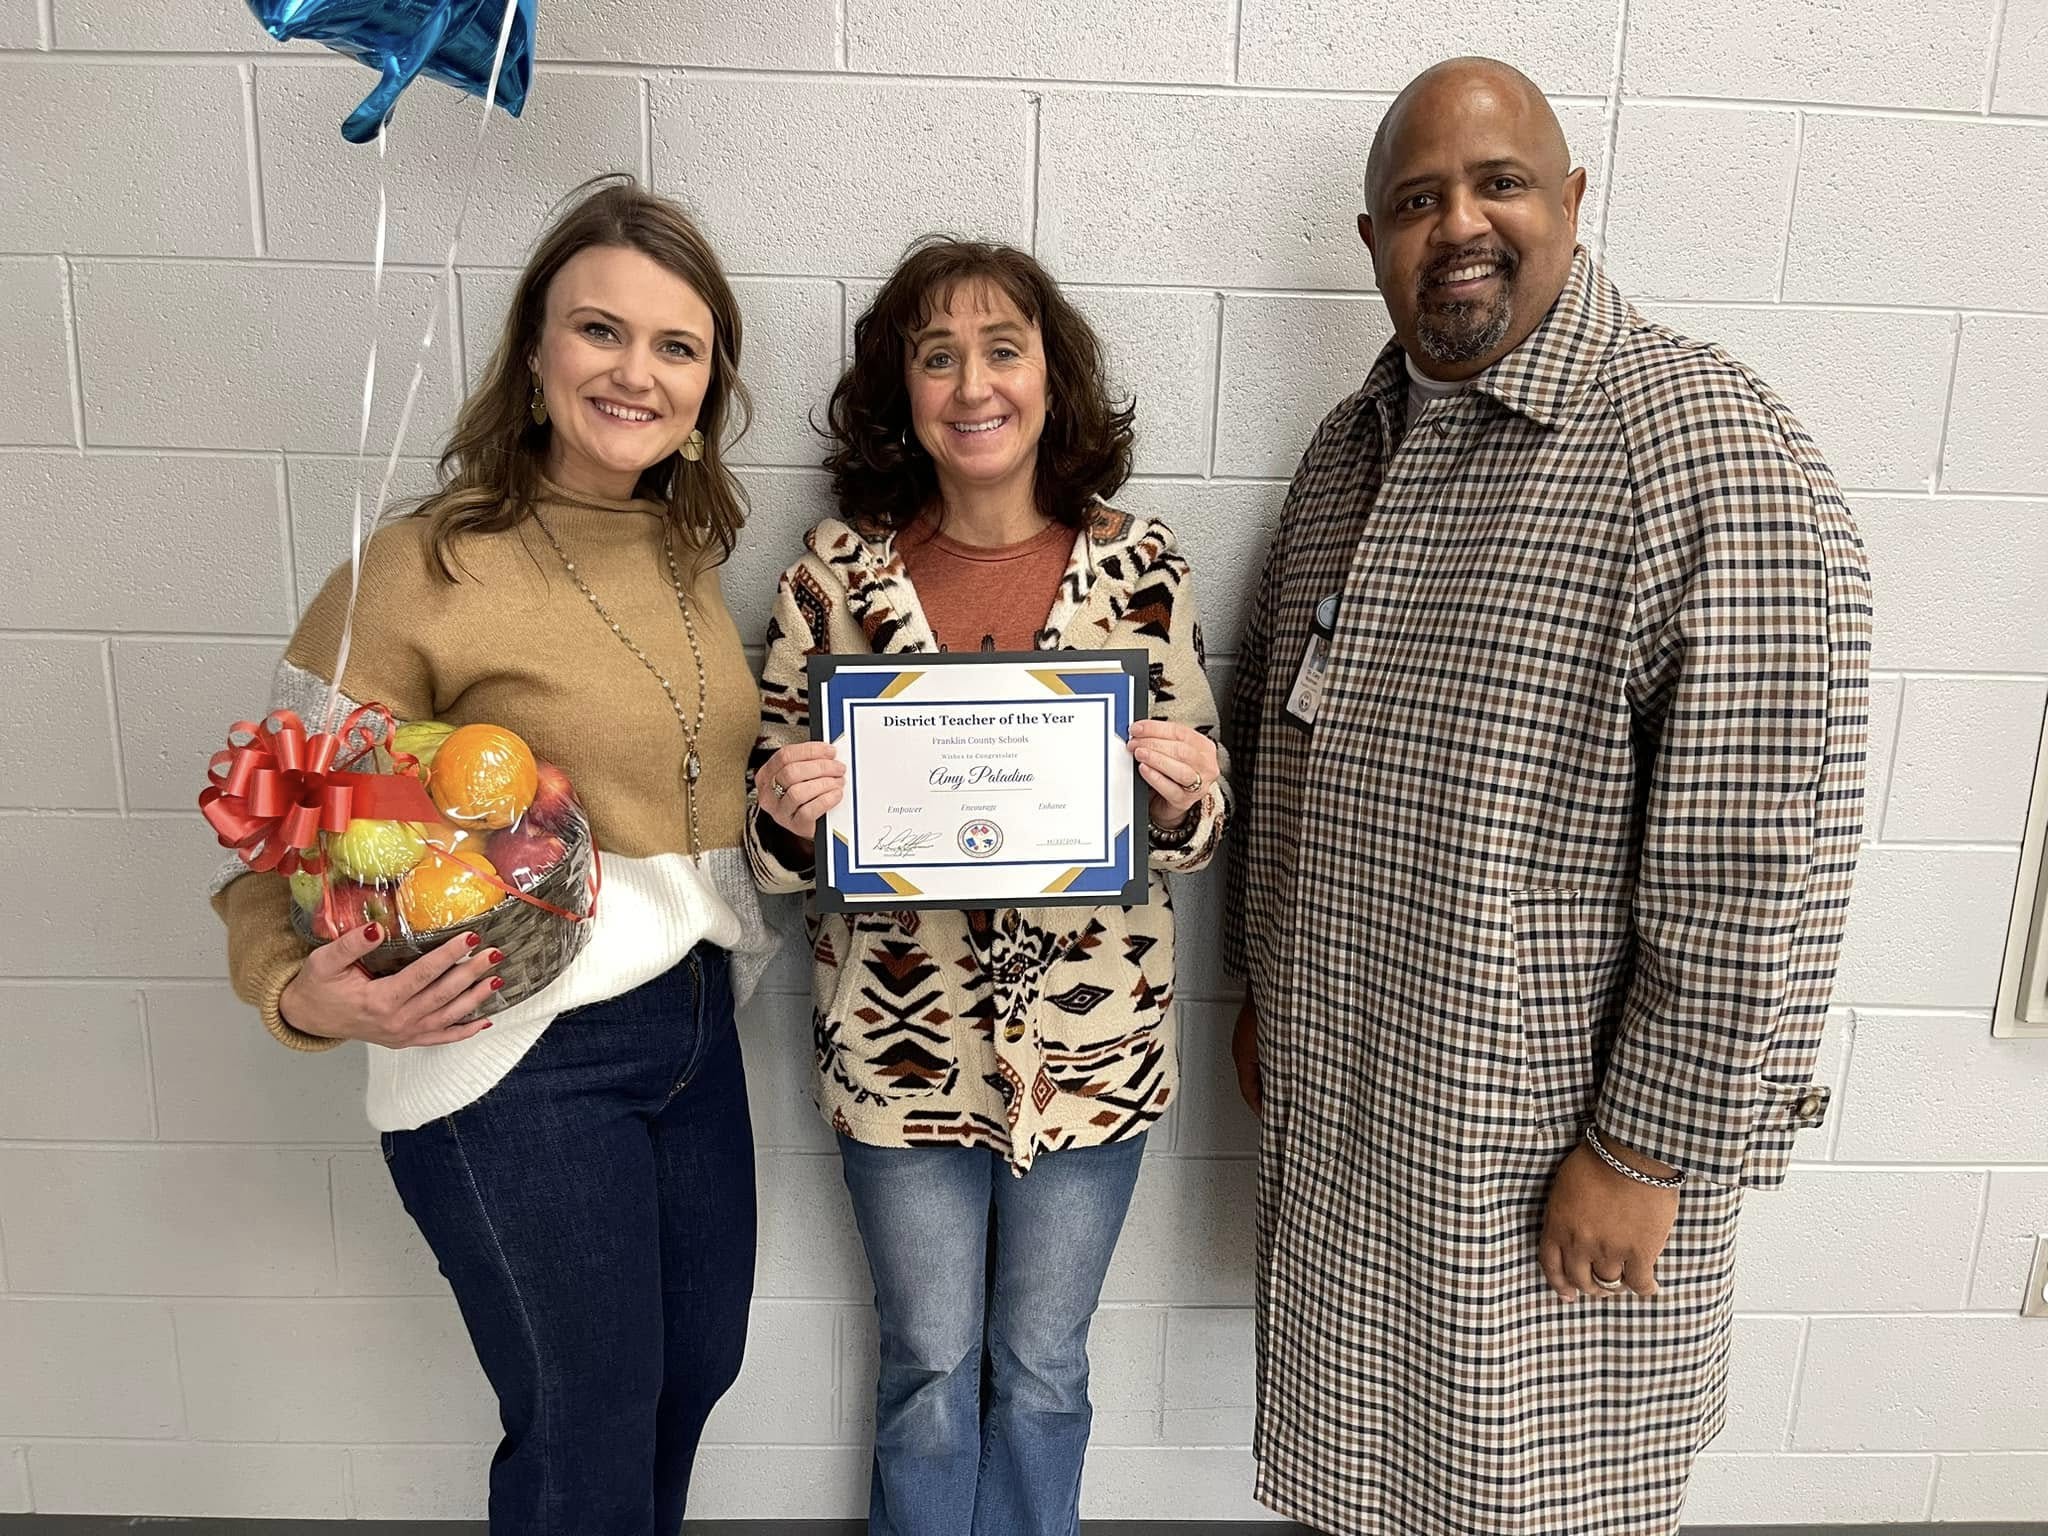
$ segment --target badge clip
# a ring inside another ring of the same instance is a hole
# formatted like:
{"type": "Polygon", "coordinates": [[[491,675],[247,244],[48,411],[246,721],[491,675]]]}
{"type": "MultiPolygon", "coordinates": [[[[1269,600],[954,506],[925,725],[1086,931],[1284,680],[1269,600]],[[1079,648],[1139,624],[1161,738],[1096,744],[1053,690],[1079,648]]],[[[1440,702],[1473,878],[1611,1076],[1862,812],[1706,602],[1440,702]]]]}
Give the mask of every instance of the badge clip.
{"type": "Polygon", "coordinates": [[[1314,613],[1311,633],[1283,709],[1283,718],[1303,732],[1312,732],[1321,704],[1340,604],[1340,594],[1331,594],[1318,604],[1314,613]]]}

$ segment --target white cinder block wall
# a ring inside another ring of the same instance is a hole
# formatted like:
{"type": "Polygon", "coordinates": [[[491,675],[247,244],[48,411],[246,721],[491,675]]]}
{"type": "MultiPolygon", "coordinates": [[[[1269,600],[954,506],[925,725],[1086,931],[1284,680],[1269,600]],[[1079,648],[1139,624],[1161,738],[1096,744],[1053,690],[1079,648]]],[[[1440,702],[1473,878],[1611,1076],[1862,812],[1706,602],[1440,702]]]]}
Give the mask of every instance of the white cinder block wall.
{"type": "MultiPolygon", "coordinates": [[[[1870,836],[1824,1069],[1839,1110],[1785,1190],[1750,1202],[1729,1428],[1702,1464],[1691,1514],[1712,1521],[2020,1518],[2048,1514],[2048,1326],[2015,1316],[2031,1234],[2048,1230],[2048,1045],[1991,1041],[1986,1024],[2048,676],[2048,299],[2048,5],[2041,0],[1466,0],[1425,8],[1373,0],[846,0],[540,0],[541,67],[524,121],[493,120],[454,307],[411,440],[413,482],[489,344],[519,255],[552,199],[592,171],[623,166],[696,207],[740,280],[760,419],[744,450],[756,511],[727,587],[744,629],[759,634],[773,575],[827,501],[805,422],[845,353],[849,322],[909,235],[949,227],[1033,246],[1098,322],[1141,406],[1140,472],[1126,503],[1169,516],[1192,549],[1224,687],[1267,529],[1313,422],[1359,379],[1387,326],[1352,226],[1366,145],[1389,94],[1423,63],[1469,49],[1517,60],[1553,92],[1593,186],[1587,227],[1645,308],[1754,362],[1804,416],[1854,496],[1876,571],[1879,617],[1870,836]]],[[[391,1193],[358,1109],[359,1053],[302,1059],[275,1047],[223,987],[222,936],[199,894],[216,856],[191,803],[225,724],[256,711],[279,639],[344,547],[376,161],[334,131],[369,74],[317,48],[274,48],[234,0],[0,0],[0,662],[9,728],[0,747],[0,1511],[388,1517],[477,1515],[493,1415],[452,1306],[391,1193]]],[[[1154,1145],[1096,1334],[1098,1424],[1084,1507],[1094,1516],[1257,1516],[1249,1497],[1251,1135],[1225,1068],[1230,995],[1214,967],[1220,878],[1184,884],[1185,1097],[1154,1145]]],[[[806,1104],[806,981],[792,960],[747,1019],[765,1218],[750,1366],[709,1433],[697,1512],[778,1518],[859,1511],[874,1337],[832,1145],[806,1104]]],[[[476,103],[425,83],[406,96],[390,148],[395,261],[384,296],[387,406],[430,306],[476,103]]]]}

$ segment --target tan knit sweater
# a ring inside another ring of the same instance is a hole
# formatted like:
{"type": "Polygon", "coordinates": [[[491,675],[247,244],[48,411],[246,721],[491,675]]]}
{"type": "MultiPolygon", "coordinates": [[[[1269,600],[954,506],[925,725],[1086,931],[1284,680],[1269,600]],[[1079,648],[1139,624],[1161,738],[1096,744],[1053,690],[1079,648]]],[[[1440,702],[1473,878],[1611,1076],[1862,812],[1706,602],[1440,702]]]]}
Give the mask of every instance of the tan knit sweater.
{"type": "MultiPolygon", "coordinates": [[[[457,541],[458,582],[441,580],[423,519],[403,519],[377,532],[365,552],[355,628],[342,691],[348,703],[381,702],[398,718],[503,724],[567,772],[588,813],[603,862],[603,887],[591,942],[565,976],[538,996],[495,1015],[493,1030],[454,1045],[399,1052],[373,1050],[372,1119],[433,1118],[477,1096],[514,1064],[557,1011],[615,995],[666,969],[703,938],[735,951],[742,988],[749,988],[775,942],[762,919],[741,848],[746,802],[746,760],[757,730],[757,692],[714,567],[698,576],[689,598],[707,683],[697,793],[703,849],[691,849],[683,789],[684,735],[659,683],[593,610],[533,524],[457,541]],[[431,1064],[433,1072],[403,1085],[391,1080],[380,1113],[378,1071],[414,1077],[431,1064]]],[[[670,681],[689,718],[697,715],[697,668],[663,558],[662,509],[654,502],[571,498],[550,485],[538,512],[611,616],[670,681]]],[[[228,870],[214,902],[228,924],[231,983],[284,1044],[315,1051],[338,1043],[301,1034],[280,1019],[277,1003],[306,953],[290,925],[288,884],[281,876],[228,870]]],[[[334,669],[350,575],[344,564],[307,610],[281,660],[272,707],[293,707],[315,724],[334,669]]]]}

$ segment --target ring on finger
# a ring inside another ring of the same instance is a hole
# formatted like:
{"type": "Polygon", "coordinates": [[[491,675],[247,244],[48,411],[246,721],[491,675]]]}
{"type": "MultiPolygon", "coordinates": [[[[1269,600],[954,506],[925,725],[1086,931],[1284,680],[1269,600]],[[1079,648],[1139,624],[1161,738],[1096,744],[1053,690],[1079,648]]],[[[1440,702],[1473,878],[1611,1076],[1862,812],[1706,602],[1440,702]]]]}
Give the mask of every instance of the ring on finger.
{"type": "Polygon", "coordinates": [[[1190,782],[1182,783],[1182,788],[1191,794],[1200,794],[1206,783],[1206,777],[1199,774],[1190,782]]]}
{"type": "Polygon", "coordinates": [[[1595,1273],[1592,1277],[1595,1283],[1602,1291],[1611,1294],[1623,1291],[1625,1282],[1621,1277],[1610,1279],[1602,1277],[1595,1273]]]}
{"type": "Polygon", "coordinates": [[[788,786],[779,779],[772,781],[771,788],[778,801],[786,797],[788,793],[788,786]]]}

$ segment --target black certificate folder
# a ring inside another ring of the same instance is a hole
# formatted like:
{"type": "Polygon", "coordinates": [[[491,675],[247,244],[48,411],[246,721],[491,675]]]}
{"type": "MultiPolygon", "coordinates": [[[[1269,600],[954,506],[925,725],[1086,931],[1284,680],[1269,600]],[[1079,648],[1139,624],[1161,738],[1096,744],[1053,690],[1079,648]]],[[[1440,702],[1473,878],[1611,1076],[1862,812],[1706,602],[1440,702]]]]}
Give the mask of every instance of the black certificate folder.
{"type": "Polygon", "coordinates": [[[845,800],[823,820],[817,839],[817,907],[824,911],[950,909],[1147,903],[1149,852],[1148,792],[1127,749],[1132,723],[1149,717],[1150,655],[1136,649],[816,656],[808,661],[812,737],[834,743],[849,770],[845,800]]]}

